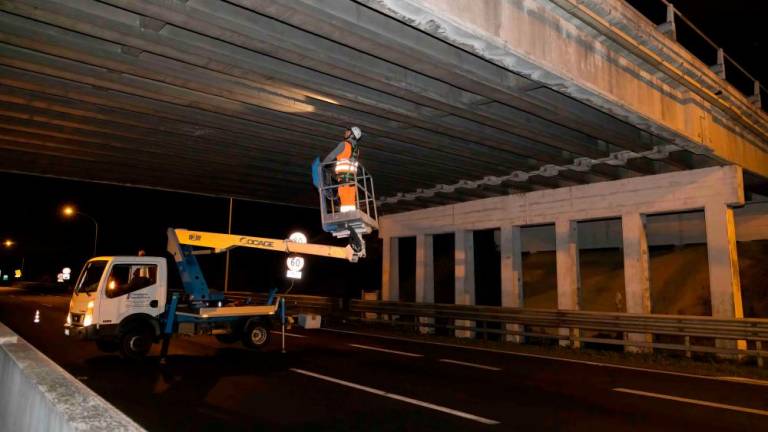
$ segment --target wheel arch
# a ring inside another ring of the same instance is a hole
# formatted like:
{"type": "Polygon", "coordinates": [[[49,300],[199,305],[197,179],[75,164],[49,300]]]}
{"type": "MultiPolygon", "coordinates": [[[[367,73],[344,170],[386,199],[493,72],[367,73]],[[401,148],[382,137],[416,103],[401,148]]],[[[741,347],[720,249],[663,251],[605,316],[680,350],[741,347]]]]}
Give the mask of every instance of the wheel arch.
{"type": "Polygon", "coordinates": [[[130,329],[140,326],[144,326],[151,329],[154,337],[160,336],[160,325],[157,318],[145,313],[135,313],[124,318],[120,323],[118,327],[118,333],[121,334],[130,329]]]}

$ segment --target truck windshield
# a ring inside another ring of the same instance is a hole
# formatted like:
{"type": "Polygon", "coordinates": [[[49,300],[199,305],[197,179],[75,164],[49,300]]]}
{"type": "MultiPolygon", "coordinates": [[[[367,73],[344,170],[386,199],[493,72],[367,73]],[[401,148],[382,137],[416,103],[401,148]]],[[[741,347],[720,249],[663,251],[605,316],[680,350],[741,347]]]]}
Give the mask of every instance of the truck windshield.
{"type": "Polygon", "coordinates": [[[77,294],[95,292],[98,288],[99,283],[108,261],[92,261],[87,263],[81,274],[75,291],[77,294]]]}

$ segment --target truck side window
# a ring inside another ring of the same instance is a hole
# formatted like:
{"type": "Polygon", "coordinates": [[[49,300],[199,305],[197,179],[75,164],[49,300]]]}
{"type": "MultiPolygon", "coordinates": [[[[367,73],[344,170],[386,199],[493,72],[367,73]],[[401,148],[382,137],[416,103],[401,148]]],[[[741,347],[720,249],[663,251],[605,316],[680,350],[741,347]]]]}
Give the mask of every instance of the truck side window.
{"type": "Polygon", "coordinates": [[[157,281],[157,265],[135,264],[119,264],[113,266],[108,280],[105,294],[109,298],[115,298],[141,289],[155,284],[157,281]]]}

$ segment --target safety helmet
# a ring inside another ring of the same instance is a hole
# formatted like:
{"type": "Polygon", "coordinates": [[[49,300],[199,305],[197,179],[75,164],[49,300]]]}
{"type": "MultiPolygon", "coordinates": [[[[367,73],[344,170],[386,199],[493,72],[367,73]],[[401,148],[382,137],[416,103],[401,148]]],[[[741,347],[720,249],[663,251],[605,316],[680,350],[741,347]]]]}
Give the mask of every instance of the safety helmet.
{"type": "Polygon", "coordinates": [[[358,140],[361,138],[362,134],[362,132],[360,128],[356,126],[354,126],[350,128],[350,130],[355,139],[358,140]]]}

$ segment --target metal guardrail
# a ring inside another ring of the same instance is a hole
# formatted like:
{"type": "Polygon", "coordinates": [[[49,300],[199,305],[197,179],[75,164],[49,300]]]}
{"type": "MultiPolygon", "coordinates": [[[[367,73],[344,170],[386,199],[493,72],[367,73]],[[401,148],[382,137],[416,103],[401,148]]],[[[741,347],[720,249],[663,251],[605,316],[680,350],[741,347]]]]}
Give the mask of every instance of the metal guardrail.
{"type": "Polygon", "coordinates": [[[708,317],[665,315],[643,315],[639,314],[552,310],[394,302],[351,300],[349,313],[356,313],[359,320],[414,328],[423,332],[440,327],[458,331],[515,336],[519,338],[532,337],[558,340],[575,347],[588,343],[629,346],[641,350],[650,348],[684,351],[689,358],[693,352],[720,354],[725,356],[754,357],[761,368],[768,353],[762,350],[764,342],[768,341],[768,319],[751,319],[727,320],[708,317]],[[654,335],[653,339],[627,337],[631,334],[654,335]]]}
{"type": "MultiPolygon", "coordinates": [[[[379,323],[429,333],[438,328],[486,337],[493,335],[504,338],[508,336],[522,342],[527,338],[552,340],[575,347],[588,343],[632,347],[639,351],[657,349],[684,352],[687,357],[692,357],[692,353],[706,353],[741,358],[754,357],[759,367],[763,368],[768,352],[762,349],[768,340],[768,319],[749,318],[734,320],[682,315],[639,314],[518,308],[361,300],[354,299],[347,302],[339,298],[304,295],[285,295],[288,313],[311,313],[371,323],[379,323]]],[[[257,303],[266,301],[267,293],[229,292],[226,296],[238,299],[250,298],[257,303]]]]}

